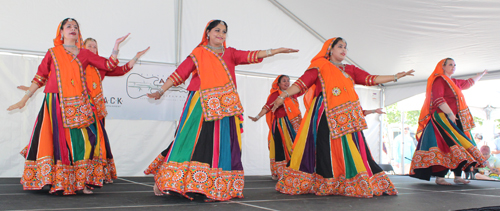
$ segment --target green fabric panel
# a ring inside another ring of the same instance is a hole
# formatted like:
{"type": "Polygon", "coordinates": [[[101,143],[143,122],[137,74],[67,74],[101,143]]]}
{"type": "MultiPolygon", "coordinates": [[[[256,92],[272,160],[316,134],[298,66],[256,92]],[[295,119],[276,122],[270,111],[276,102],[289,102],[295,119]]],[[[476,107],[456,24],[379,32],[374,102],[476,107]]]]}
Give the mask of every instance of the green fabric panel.
{"type": "MultiPolygon", "coordinates": [[[[200,126],[200,120],[202,117],[202,110],[200,101],[200,97],[194,107],[190,115],[186,121],[185,126],[181,130],[177,137],[175,138],[169,161],[172,161],[180,163],[190,161],[196,140],[197,133],[200,126]]],[[[185,109],[190,109],[187,105],[185,109]]]]}
{"type": "MultiPolygon", "coordinates": [[[[436,122],[440,125],[442,129],[449,133],[455,142],[460,146],[462,146],[455,135],[452,131],[452,129],[454,130],[454,128],[453,128],[449,128],[445,123],[436,112],[434,115],[436,122]]],[[[441,134],[444,135],[446,134],[441,134]]]]}
{"type": "Polygon", "coordinates": [[[83,160],[85,155],[85,140],[82,133],[82,130],[85,130],[85,128],[83,129],[70,129],[70,134],[72,147],[73,153],[73,161],[75,162],[81,160],[83,160]]]}
{"type": "Polygon", "coordinates": [[[342,145],[344,154],[344,159],[346,175],[346,179],[349,179],[355,177],[358,173],[354,162],[352,156],[346,136],[348,135],[345,135],[341,137],[342,141],[342,145]]]}

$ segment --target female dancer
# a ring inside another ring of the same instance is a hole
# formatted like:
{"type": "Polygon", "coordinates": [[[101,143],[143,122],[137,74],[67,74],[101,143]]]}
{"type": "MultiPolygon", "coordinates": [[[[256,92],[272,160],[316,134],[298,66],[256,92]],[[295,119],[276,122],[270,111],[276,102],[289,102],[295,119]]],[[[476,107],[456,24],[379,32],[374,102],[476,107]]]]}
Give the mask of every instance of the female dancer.
{"type": "MultiPolygon", "coordinates": [[[[117,39],[110,59],[100,57],[88,50],[82,48],[82,39],[77,21],[71,18],[66,18],[59,24],[56,37],[54,41],[54,47],[49,50],[42,61],[30,87],[21,101],[9,107],[8,110],[20,109],[24,107],[27,101],[38,88],[45,85],[45,99],[37,119],[27,151],[24,172],[21,181],[25,190],[40,190],[46,185],[51,185],[49,193],[61,192],[65,195],[70,195],[81,189],[86,194],[92,193],[86,185],[101,186],[104,178],[103,171],[103,162],[106,149],[104,145],[104,129],[96,117],[99,112],[98,108],[103,108],[104,102],[102,98],[96,100],[91,98],[87,89],[86,75],[84,70],[89,64],[98,68],[111,71],[116,68],[118,62],[116,58],[118,51],[119,44],[126,39],[128,35],[117,39]]],[[[97,72],[88,72],[87,74],[97,74],[97,72]]]]}
{"type": "Polygon", "coordinates": [[[435,182],[439,185],[452,185],[443,178],[451,168],[455,175],[454,182],[458,184],[467,184],[470,182],[461,178],[462,171],[471,165],[478,167],[482,167],[486,160],[476,146],[475,142],[471,136],[470,131],[474,126],[474,122],[461,90],[467,89],[473,85],[487,72],[486,70],[467,80],[450,78],[455,71],[456,64],[452,58],[441,59],[434,71],[427,80],[426,97],[420,114],[418,127],[416,136],[418,143],[416,151],[413,156],[409,176],[429,181],[431,176],[436,176],[435,182]]]}
{"type": "Polygon", "coordinates": [[[293,142],[301,122],[302,118],[297,99],[298,96],[293,96],[285,100],[284,105],[279,107],[275,112],[268,112],[272,109],[272,104],[282,92],[286,92],[290,85],[290,78],[286,75],[279,75],[272,84],[272,87],[266,103],[260,112],[256,117],[249,117],[252,121],[257,122],[265,113],[267,123],[269,127],[268,145],[270,152],[270,164],[273,181],[281,177],[283,169],[290,159],[293,142]]]}
{"type": "Polygon", "coordinates": [[[373,159],[362,132],[367,127],[363,112],[354,88],[354,84],[373,85],[393,81],[411,74],[415,71],[401,72],[395,75],[385,76],[370,75],[366,72],[352,65],[341,64],[346,55],[346,43],[341,37],[329,39],[325,42],[321,51],[312,59],[310,67],[295,83],[274,102],[273,110],[283,104],[283,99],[298,93],[303,93],[310,87],[314,93],[294,142],[292,157],[289,165],[285,168],[282,176],[275,187],[279,191],[290,195],[313,193],[317,195],[341,195],[359,197],[370,197],[383,194],[396,195],[397,191],[387,176],[373,159]]]}
{"type": "Polygon", "coordinates": [[[161,196],[163,191],[175,192],[192,199],[187,193],[199,193],[205,195],[208,201],[213,200],[223,201],[236,197],[243,197],[244,176],[241,161],[241,129],[243,109],[236,91],[235,66],[241,64],[248,64],[261,62],[263,58],[280,53],[290,53],[299,51],[287,48],[272,49],[264,51],[242,51],[226,46],[227,23],[220,20],[212,20],[207,24],[200,44],[194,49],[190,55],[167,80],[158,92],[147,95],[151,98],[159,99],[169,88],[180,84],[193,74],[190,84],[186,90],[190,91],[176,132],[174,141],[151,163],[145,174],[155,174],[154,193],[161,196]]]}
{"type": "MultiPolygon", "coordinates": [[[[136,56],[124,66],[120,66],[111,71],[104,69],[99,69],[91,65],[87,65],[86,72],[97,72],[97,74],[86,74],[87,89],[88,89],[90,95],[94,102],[96,102],[101,98],[102,92],[102,87],[101,83],[105,76],[121,76],[129,72],[133,67],[137,61],[149,48],[149,47],[143,51],[138,52],[136,56]]],[[[116,174],[116,170],[113,157],[111,151],[109,141],[107,134],[103,130],[104,134],[105,144],[106,153],[104,163],[104,173],[105,177],[104,182],[107,183],[113,183],[113,180],[117,178],[116,174]]],[[[83,43],[84,48],[89,50],[94,54],[98,55],[98,49],[96,40],[92,38],[87,38],[83,43]]],[[[98,118],[104,127],[104,118],[107,113],[104,106],[104,108],[97,108],[98,112],[98,118]]],[[[29,145],[23,149],[21,153],[25,158],[29,145]]],[[[22,85],[16,88],[26,91],[30,88],[22,85]]]]}

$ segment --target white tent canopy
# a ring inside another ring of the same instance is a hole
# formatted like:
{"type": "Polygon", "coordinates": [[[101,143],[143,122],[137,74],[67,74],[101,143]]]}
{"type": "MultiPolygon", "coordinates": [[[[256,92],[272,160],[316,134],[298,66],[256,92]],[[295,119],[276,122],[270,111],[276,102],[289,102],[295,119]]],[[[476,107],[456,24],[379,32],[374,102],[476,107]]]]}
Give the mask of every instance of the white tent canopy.
{"type": "MultiPolygon", "coordinates": [[[[92,37],[98,40],[100,56],[110,55],[115,39],[131,32],[129,39],[121,45],[120,59],[131,59],[136,52],[150,46],[150,50],[140,61],[161,65],[178,65],[200,41],[206,23],[212,19],[223,19],[229,24],[227,44],[238,49],[251,50],[285,47],[300,49],[299,54],[279,55],[267,59],[260,64],[237,67],[239,75],[238,88],[243,97],[246,115],[256,114],[264,102],[269,89],[261,86],[258,93],[253,91],[256,87],[250,83],[249,75],[264,78],[253,83],[265,84],[276,75],[285,73],[293,77],[299,77],[308,66],[310,60],[320,49],[325,39],[337,36],[345,38],[348,44],[348,61],[376,75],[391,75],[412,69],[416,70],[415,76],[402,79],[395,84],[390,82],[385,88],[387,105],[425,91],[425,81],[439,60],[446,57],[453,57],[457,63],[457,76],[468,76],[488,68],[493,73],[500,69],[498,33],[500,22],[500,2],[480,0],[459,1],[439,0],[398,1],[392,0],[370,1],[330,1],[312,0],[306,1],[262,0],[243,1],[221,0],[161,0],[142,1],[120,0],[100,1],[96,0],[80,1],[46,0],[39,1],[13,0],[0,2],[0,51],[28,55],[43,55],[51,46],[59,22],[68,16],[78,20],[83,37],[92,37]]],[[[152,136],[153,139],[170,139],[176,123],[171,122],[110,120],[106,123],[112,139],[133,142],[152,136]],[[137,126],[156,126],[143,131],[138,131],[137,126]],[[162,126],[161,134],[154,136],[162,126]]],[[[33,122],[32,116],[37,114],[41,102],[31,102],[28,114],[2,112],[0,116],[3,121],[0,144],[10,147],[1,152],[8,153],[27,143],[33,122]],[[24,125],[13,132],[3,127],[22,116],[24,125]],[[28,135],[17,136],[14,132],[28,135]]],[[[37,69],[28,70],[26,63],[12,64],[2,57],[0,61],[0,74],[3,86],[0,90],[7,99],[1,105],[5,107],[16,102],[22,95],[14,86],[29,83],[37,69]]],[[[368,96],[363,104],[365,109],[380,108],[380,98],[373,100],[378,90],[364,89],[367,93],[360,93],[360,97],[368,96]]],[[[261,122],[253,126],[246,121],[245,127],[263,134],[254,138],[247,134],[246,141],[250,143],[266,137],[265,123],[261,122]]],[[[256,170],[251,174],[264,174],[269,165],[262,160],[255,164],[256,170]]],[[[169,143],[145,142],[136,145],[162,148],[169,143]]],[[[142,161],[133,165],[147,165],[157,154],[153,154],[148,157],[137,157],[142,161]]],[[[0,171],[0,176],[20,175],[21,166],[8,173],[0,171]]],[[[260,144],[248,150],[266,150],[266,143],[262,140],[260,144]]],[[[127,175],[140,175],[137,171],[127,173],[125,164],[119,164],[124,166],[118,170],[127,175]]],[[[122,146],[113,142],[113,150],[118,157],[122,146]]],[[[376,157],[377,142],[371,146],[376,157]]],[[[33,59],[29,65],[33,67],[39,60],[33,59]]],[[[490,74],[489,78],[498,78],[499,74],[490,74]]],[[[380,127],[378,122],[369,126],[380,127]]],[[[256,151],[246,151],[247,155],[256,151]]],[[[372,137],[377,138],[376,131],[372,137]]]]}

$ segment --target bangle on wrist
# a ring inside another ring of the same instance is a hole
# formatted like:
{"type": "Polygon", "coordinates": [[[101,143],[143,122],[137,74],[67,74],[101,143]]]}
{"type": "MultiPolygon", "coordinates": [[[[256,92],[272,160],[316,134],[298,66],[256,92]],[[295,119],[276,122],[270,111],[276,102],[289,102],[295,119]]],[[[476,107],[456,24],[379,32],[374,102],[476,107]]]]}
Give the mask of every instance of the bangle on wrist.
{"type": "Polygon", "coordinates": [[[119,51],[120,50],[117,50],[113,49],[112,52],[113,55],[118,55],[119,51]]]}
{"type": "Polygon", "coordinates": [[[281,96],[278,96],[278,98],[282,98],[280,99],[284,100],[286,99],[281,96]]]}
{"type": "Polygon", "coordinates": [[[289,97],[289,93],[285,90],[282,91],[286,94],[286,97],[289,97]]]}
{"type": "Polygon", "coordinates": [[[32,92],[29,90],[28,89],[25,93],[25,96],[26,94],[29,98],[30,97],[32,96],[32,92]]]}
{"type": "Polygon", "coordinates": [[[398,78],[397,79],[397,74],[395,74],[394,77],[394,82],[397,82],[398,78]]]}
{"type": "Polygon", "coordinates": [[[266,49],[266,53],[267,57],[272,56],[272,49],[268,49],[267,51],[266,49]]]}
{"type": "Polygon", "coordinates": [[[161,97],[163,95],[165,91],[160,87],[158,91],[158,92],[160,95],[161,97]]]}

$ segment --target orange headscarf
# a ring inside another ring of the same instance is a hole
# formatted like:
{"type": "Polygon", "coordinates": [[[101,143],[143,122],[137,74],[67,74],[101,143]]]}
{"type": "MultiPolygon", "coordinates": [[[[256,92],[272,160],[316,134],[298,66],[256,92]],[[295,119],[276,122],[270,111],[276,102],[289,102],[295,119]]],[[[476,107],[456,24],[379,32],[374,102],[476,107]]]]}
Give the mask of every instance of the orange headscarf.
{"type": "MultiPolygon", "coordinates": [[[[286,112],[288,118],[292,124],[293,127],[296,133],[298,131],[302,118],[301,113],[299,108],[299,104],[296,98],[295,98],[291,96],[287,98],[286,98],[283,105],[286,112]]],[[[279,75],[274,81],[271,88],[269,97],[268,98],[268,102],[270,97],[274,92],[278,92],[279,96],[282,92],[278,84],[279,82],[279,78],[283,75],[279,75]]],[[[274,113],[270,111],[266,115],[266,121],[269,127],[271,133],[272,129],[272,123],[274,119],[274,113]]]]}
{"type": "MultiPolygon", "coordinates": [[[[98,119],[103,119],[107,114],[107,112],[103,95],[102,82],[100,73],[98,69],[91,65],[88,65],[85,71],[86,80],[87,86],[88,91],[92,101],[92,104],[95,106],[98,119]]],[[[92,37],[90,41],[96,42],[96,46],[98,44],[97,43],[92,37]]],[[[98,56],[98,49],[96,49],[96,53],[98,56]]],[[[86,48],[85,44],[83,47],[86,48]]]]}
{"type": "MultiPolygon", "coordinates": [[[[63,44],[64,42],[62,38],[61,31],[62,24],[64,20],[63,21],[61,21],[57,29],[56,36],[57,37],[53,39],[54,45],[54,46],[58,46],[63,44]]],[[[78,28],[78,38],[75,44],[79,49],[83,48],[83,42],[82,37],[80,32],[80,28],[78,28]]],[[[72,18],[66,18],[65,20],[68,19],[68,21],[75,21],[76,23],[76,20],[72,18]]]]}
{"type": "MultiPolygon", "coordinates": [[[[206,28],[205,29],[202,40],[198,46],[193,50],[190,56],[195,64],[200,80],[200,97],[205,121],[211,121],[221,119],[225,117],[239,115],[243,114],[243,109],[231,75],[222,57],[207,47],[208,42],[206,28]]],[[[208,26],[213,20],[206,25],[208,26]]],[[[223,44],[225,49],[225,41],[223,44]]]]}
{"type": "MultiPolygon", "coordinates": [[[[58,87],[63,124],[64,128],[83,128],[93,123],[94,121],[92,108],[89,99],[86,87],[85,73],[78,58],[65,50],[62,44],[60,29],[62,24],[62,21],[58,27],[56,38],[54,40],[55,47],[49,49],[54,63],[58,87]]],[[[75,44],[80,48],[82,47],[82,41],[80,31],[79,29],[78,40],[75,44]]]]}
{"type": "MultiPolygon", "coordinates": [[[[318,69],[318,76],[321,81],[324,105],[330,132],[331,139],[335,139],[347,134],[363,130],[367,128],[367,126],[359,100],[357,93],[355,92],[353,79],[347,75],[335,65],[331,63],[329,53],[333,43],[338,38],[331,38],[325,42],[320,52],[311,60],[311,64],[308,69],[314,68],[318,69]]],[[[314,92],[314,90],[310,90],[309,91],[314,92]]]]}
{"type": "MultiPolygon", "coordinates": [[[[442,59],[436,66],[434,71],[429,77],[427,81],[426,93],[426,97],[420,113],[417,132],[416,135],[417,140],[420,140],[421,135],[425,127],[431,118],[431,113],[433,105],[431,101],[432,91],[432,87],[434,82],[438,77],[442,77],[447,83],[453,91],[457,100],[457,105],[459,117],[463,127],[464,131],[468,131],[472,129],[475,125],[471,114],[465,101],[464,96],[461,90],[449,77],[444,74],[443,66],[446,60],[447,59],[442,59]]],[[[469,135],[467,132],[466,134],[468,137],[469,135]]]]}

